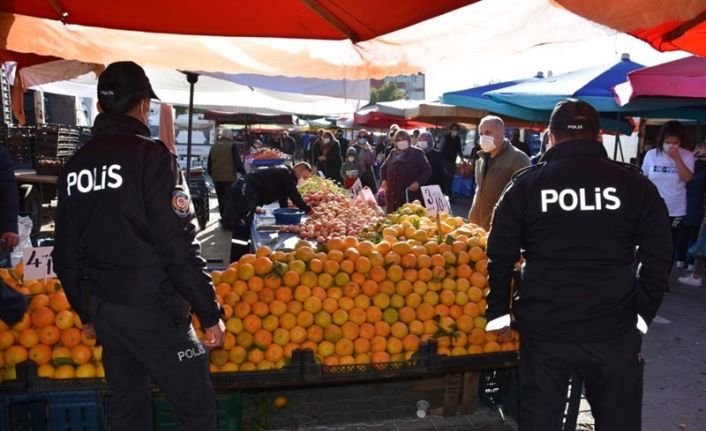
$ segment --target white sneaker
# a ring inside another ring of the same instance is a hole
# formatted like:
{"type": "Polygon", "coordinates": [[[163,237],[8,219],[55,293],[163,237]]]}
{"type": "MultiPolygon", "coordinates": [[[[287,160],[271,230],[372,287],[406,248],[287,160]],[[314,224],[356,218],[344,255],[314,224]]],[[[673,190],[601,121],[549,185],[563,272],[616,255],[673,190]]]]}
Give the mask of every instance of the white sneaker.
{"type": "Polygon", "coordinates": [[[676,268],[685,268],[686,264],[684,261],[677,261],[676,264],[676,268]]]}
{"type": "Polygon", "coordinates": [[[693,272],[695,270],[695,266],[694,264],[690,264],[689,266],[688,264],[687,270],[691,272],[693,272]]]}
{"type": "Polygon", "coordinates": [[[695,278],[692,273],[689,275],[684,277],[680,277],[679,276],[678,281],[682,284],[695,287],[700,287],[702,286],[702,282],[701,278],[695,278]]]}

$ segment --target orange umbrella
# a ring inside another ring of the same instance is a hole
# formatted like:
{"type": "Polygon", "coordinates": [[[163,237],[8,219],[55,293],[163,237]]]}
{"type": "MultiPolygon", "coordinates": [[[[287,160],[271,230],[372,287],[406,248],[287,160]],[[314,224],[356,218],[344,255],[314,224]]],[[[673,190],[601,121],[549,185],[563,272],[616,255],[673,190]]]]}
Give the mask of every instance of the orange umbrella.
{"type": "Polygon", "coordinates": [[[551,0],[572,12],[583,17],[623,32],[628,33],[647,42],[656,49],[662,51],[685,50],[701,56],[706,56],[706,0],[675,1],[667,0],[551,0]]]}

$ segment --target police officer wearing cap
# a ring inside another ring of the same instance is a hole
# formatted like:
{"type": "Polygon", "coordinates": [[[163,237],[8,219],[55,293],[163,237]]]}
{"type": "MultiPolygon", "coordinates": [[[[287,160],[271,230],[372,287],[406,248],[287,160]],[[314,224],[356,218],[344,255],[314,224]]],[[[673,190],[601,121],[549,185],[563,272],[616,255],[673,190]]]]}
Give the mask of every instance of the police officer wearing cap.
{"type": "Polygon", "coordinates": [[[549,130],[549,149],[538,164],[517,173],[496,207],[487,246],[489,259],[488,330],[501,328],[501,336],[509,330],[511,311],[521,336],[519,372],[520,431],[553,431],[561,428],[570,376],[576,372],[585,383],[586,396],[591,406],[598,431],[640,431],[643,377],[642,336],[656,314],[667,286],[671,252],[670,229],[666,207],[655,187],[633,166],[610,161],[598,137],[600,129],[598,112],[588,103],[571,99],[558,103],[551,116],[549,130]],[[514,267],[522,255],[524,259],[518,295],[511,300],[511,281],[514,267]]]}
{"type": "Polygon", "coordinates": [[[56,270],[71,304],[82,319],[84,335],[97,338],[103,346],[106,376],[112,392],[110,418],[111,430],[153,430],[151,381],[158,385],[173,405],[180,429],[216,430],[217,426],[216,400],[209,373],[208,349],[222,345],[224,328],[212,283],[196,240],[196,226],[188,189],[175,157],[163,143],[151,139],[148,124],[150,100],[156,98],[144,70],[133,62],[118,62],[108,66],[98,80],[98,114],[92,132],[92,139],[67,162],[58,182],[59,205],[57,210],[55,243],[53,257],[56,270]],[[200,320],[206,336],[202,344],[190,322],[192,309],[200,320]]]}

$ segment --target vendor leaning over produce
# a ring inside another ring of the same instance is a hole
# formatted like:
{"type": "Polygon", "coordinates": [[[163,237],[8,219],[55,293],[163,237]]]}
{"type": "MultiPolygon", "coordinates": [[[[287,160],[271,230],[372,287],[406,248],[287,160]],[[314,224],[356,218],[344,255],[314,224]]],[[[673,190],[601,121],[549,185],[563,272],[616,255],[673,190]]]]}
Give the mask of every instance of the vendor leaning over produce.
{"type": "Polygon", "coordinates": [[[510,310],[515,316],[521,337],[519,371],[519,431],[547,431],[561,429],[570,375],[577,374],[584,380],[588,400],[599,431],[640,431],[643,382],[642,334],[655,317],[667,286],[672,247],[666,205],[654,186],[634,166],[610,161],[600,140],[600,118],[594,108],[586,102],[570,99],[558,103],[550,117],[548,150],[539,164],[516,173],[495,209],[487,246],[489,279],[487,331],[511,325],[510,310]],[[510,290],[513,271],[522,253],[525,258],[518,298],[512,303],[510,290]]]}
{"type": "Polygon", "coordinates": [[[254,171],[240,178],[233,187],[231,195],[235,211],[231,248],[230,262],[237,261],[243,255],[251,252],[251,226],[258,206],[266,205],[275,202],[279,202],[280,207],[284,208],[288,207],[288,200],[292,201],[298,208],[307,213],[311,213],[311,208],[305,203],[296,187],[299,179],[308,179],[312,174],[312,167],[307,163],[303,162],[297,164],[291,169],[285,166],[254,171]]]}
{"type": "Polygon", "coordinates": [[[162,142],[151,140],[148,126],[150,99],[156,98],[144,70],[133,62],[120,62],[109,65],[98,80],[98,114],[92,132],[92,139],[69,160],[59,179],[55,243],[53,257],[56,271],[72,306],[82,319],[84,336],[97,339],[103,344],[106,375],[111,391],[110,428],[114,430],[151,430],[153,426],[151,385],[154,380],[174,406],[179,429],[217,430],[216,400],[209,373],[208,349],[222,345],[225,331],[211,279],[206,270],[196,238],[196,224],[188,189],[175,157],[162,142]],[[192,326],[190,312],[193,308],[205,329],[203,345],[192,326]]]}

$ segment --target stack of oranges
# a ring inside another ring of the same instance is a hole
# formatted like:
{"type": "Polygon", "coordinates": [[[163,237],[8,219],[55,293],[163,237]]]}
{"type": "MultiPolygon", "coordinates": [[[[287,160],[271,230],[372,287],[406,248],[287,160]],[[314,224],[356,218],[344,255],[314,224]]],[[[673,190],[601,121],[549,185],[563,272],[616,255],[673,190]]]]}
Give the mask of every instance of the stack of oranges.
{"type": "MultiPolygon", "coordinates": [[[[311,349],[321,363],[328,365],[346,365],[409,360],[419,349],[421,343],[433,338],[438,344],[438,354],[457,356],[516,350],[520,344],[517,332],[502,335],[486,331],[487,258],[484,251],[487,235],[483,230],[460,219],[443,214],[436,218],[429,217],[422,206],[414,202],[390,216],[365,235],[376,238],[372,241],[350,237],[329,239],[318,251],[305,242],[298,244],[295,250],[287,253],[263,247],[233,263],[225,270],[212,273],[218,301],[225,309],[227,332],[224,347],[211,352],[211,371],[216,372],[263,370],[279,368],[285,365],[295,349],[311,349]]],[[[194,324],[200,333],[199,321],[195,317],[194,324]]]]}
{"type": "Polygon", "coordinates": [[[95,346],[95,340],[86,339],[81,332],[82,324],[78,315],[72,310],[59,282],[55,279],[22,282],[22,267],[18,266],[13,270],[1,269],[0,275],[10,286],[28,295],[33,295],[26,312],[20,321],[10,327],[0,320],[0,367],[4,367],[3,378],[12,379],[16,376],[15,365],[29,360],[37,364],[39,377],[60,379],[75,378],[103,378],[104,374],[102,362],[102,348],[95,346]]]}

